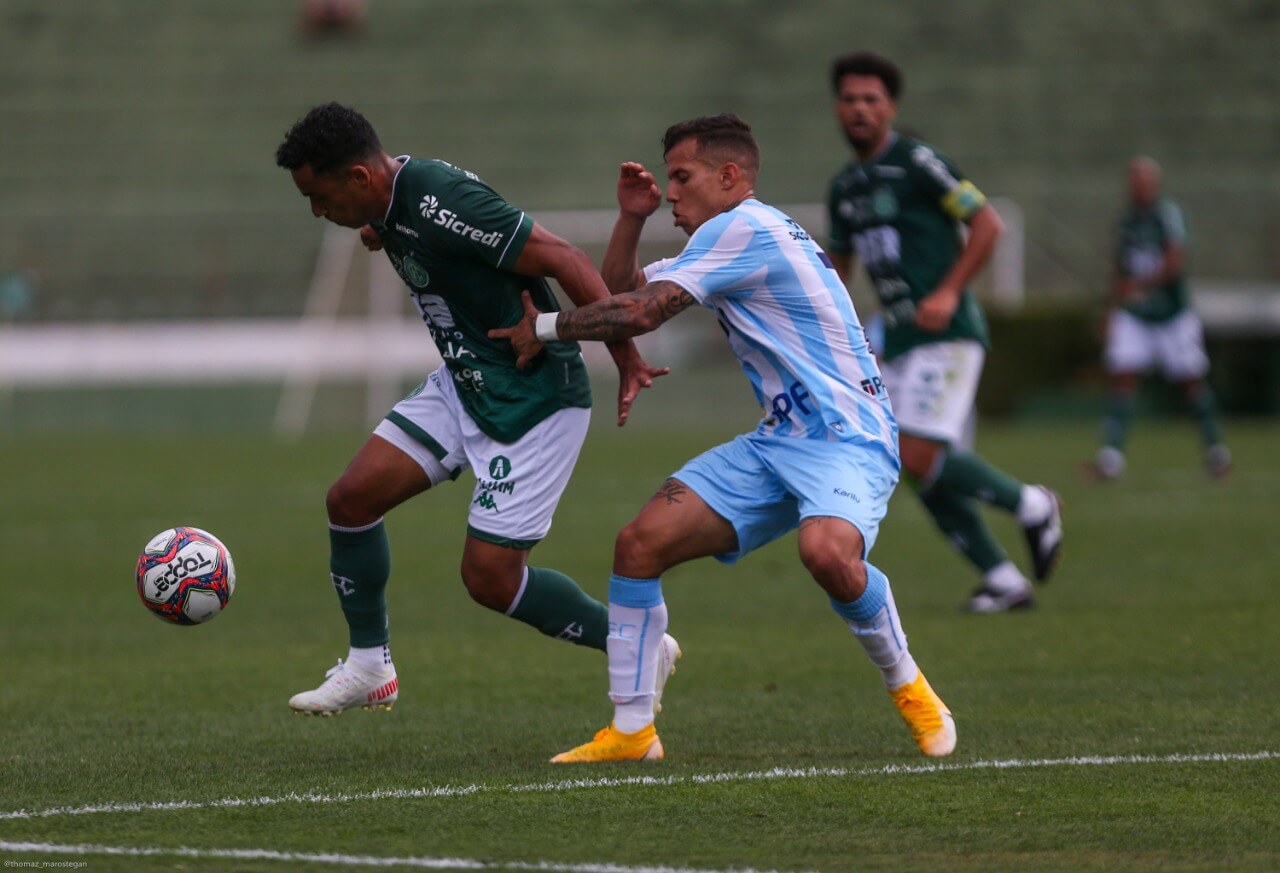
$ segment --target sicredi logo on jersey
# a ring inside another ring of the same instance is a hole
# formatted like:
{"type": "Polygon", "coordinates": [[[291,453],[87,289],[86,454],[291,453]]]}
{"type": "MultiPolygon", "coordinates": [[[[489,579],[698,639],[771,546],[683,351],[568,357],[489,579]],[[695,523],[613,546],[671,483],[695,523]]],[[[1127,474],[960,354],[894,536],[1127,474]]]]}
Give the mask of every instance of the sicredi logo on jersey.
{"type": "Polygon", "coordinates": [[[433,223],[487,247],[494,248],[504,239],[505,234],[495,231],[487,231],[470,225],[450,210],[440,209],[437,199],[431,195],[425,195],[419,206],[419,211],[425,219],[434,219],[433,223]]]}

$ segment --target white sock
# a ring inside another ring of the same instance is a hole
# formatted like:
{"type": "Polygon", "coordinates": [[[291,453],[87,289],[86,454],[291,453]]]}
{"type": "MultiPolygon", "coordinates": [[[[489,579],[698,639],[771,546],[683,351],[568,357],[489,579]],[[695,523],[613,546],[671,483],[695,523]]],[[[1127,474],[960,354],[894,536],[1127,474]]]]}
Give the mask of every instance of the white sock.
{"type": "Polygon", "coordinates": [[[347,661],[367,672],[375,674],[379,674],[389,671],[392,663],[388,644],[365,648],[350,647],[347,661]]]}
{"type": "Polygon", "coordinates": [[[609,631],[607,642],[611,700],[615,703],[614,727],[624,733],[634,733],[654,722],[653,701],[657,670],[660,665],[660,644],[669,622],[665,602],[649,607],[631,607],[619,605],[611,600],[609,604],[609,631]]]}
{"type": "Polygon", "coordinates": [[[881,671],[886,687],[891,691],[915,680],[919,673],[918,668],[907,647],[907,641],[887,578],[880,576],[884,581],[884,604],[870,620],[846,619],[848,626],[870,659],[881,671]]]}
{"type": "Polygon", "coordinates": [[[1045,521],[1049,516],[1052,510],[1052,501],[1049,495],[1043,488],[1033,485],[1022,485],[1020,499],[1016,514],[1019,523],[1025,526],[1037,524],[1045,521]]]}
{"type": "Polygon", "coordinates": [[[984,579],[986,587],[998,593],[1006,593],[1026,588],[1030,583],[1011,560],[1007,560],[994,567],[986,573],[984,579]]]}

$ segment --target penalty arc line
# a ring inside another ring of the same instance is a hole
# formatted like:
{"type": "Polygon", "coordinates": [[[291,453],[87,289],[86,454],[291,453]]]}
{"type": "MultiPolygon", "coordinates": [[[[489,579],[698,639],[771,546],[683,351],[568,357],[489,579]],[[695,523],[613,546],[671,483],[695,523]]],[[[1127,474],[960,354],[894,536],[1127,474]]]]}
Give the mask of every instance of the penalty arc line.
{"type": "Polygon", "coordinates": [[[264,807],[295,803],[316,805],[389,800],[458,798],[480,793],[554,793],[615,787],[689,785],[793,779],[835,778],[863,778],[879,776],[902,776],[983,770],[1013,770],[1042,768],[1197,763],[1232,763],[1280,760],[1280,750],[1246,753],[1208,753],[1163,755],[1081,756],[1058,758],[987,760],[961,763],[935,763],[894,765],[866,768],[774,768],[770,770],[705,774],[558,780],[553,782],[499,785],[442,786],[405,789],[381,789],[367,792],[327,794],[311,792],[255,797],[231,797],[205,801],[192,800],[119,802],[29,810],[21,809],[0,812],[0,822],[113,813],[130,813],[264,807]]]}

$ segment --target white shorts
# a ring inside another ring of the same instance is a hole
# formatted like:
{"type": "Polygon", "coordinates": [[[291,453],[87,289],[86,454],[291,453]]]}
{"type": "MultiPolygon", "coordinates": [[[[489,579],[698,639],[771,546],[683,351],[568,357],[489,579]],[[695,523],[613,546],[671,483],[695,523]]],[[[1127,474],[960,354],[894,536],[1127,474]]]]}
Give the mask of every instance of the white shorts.
{"type": "Polygon", "coordinates": [[[881,365],[881,372],[901,433],[944,442],[950,445],[963,445],[985,359],[985,349],[978,341],[956,340],[919,346],[881,365]]]}
{"type": "Polygon", "coordinates": [[[568,407],[549,416],[513,443],[501,443],[484,434],[464,408],[449,377],[442,369],[432,373],[412,395],[399,402],[373,432],[416,460],[434,484],[459,477],[463,468],[469,465],[476,478],[468,519],[468,533],[485,541],[521,549],[530,548],[548,534],[555,511],[575,465],[589,425],[590,409],[568,407]]]}
{"type": "Polygon", "coordinates": [[[1145,373],[1158,367],[1168,380],[1179,382],[1203,378],[1209,370],[1209,361],[1205,351],[1201,321],[1193,310],[1185,310],[1167,322],[1146,322],[1123,310],[1112,311],[1108,322],[1104,358],[1107,370],[1112,374],[1145,373]]]}

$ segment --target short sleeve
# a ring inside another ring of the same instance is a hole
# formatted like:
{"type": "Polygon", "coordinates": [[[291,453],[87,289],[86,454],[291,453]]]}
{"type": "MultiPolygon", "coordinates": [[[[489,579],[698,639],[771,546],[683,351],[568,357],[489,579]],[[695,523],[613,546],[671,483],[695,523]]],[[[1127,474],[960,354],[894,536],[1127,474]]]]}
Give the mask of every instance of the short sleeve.
{"type": "Polygon", "coordinates": [[[666,258],[651,263],[645,266],[642,271],[646,283],[651,282],[654,276],[675,262],[676,258],[666,258]]]}
{"type": "Polygon", "coordinates": [[[711,298],[748,290],[757,284],[754,280],[765,267],[761,247],[754,244],[756,232],[751,223],[740,215],[722,214],[704,223],[693,235],[680,255],[649,277],[649,282],[670,281],[685,289],[702,305],[711,305],[711,298]]]}
{"type": "Polygon", "coordinates": [[[942,210],[957,221],[967,222],[988,203],[985,195],[949,160],[923,143],[912,147],[910,154],[911,161],[918,171],[917,175],[928,196],[936,201],[942,210]]]}
{"type": "Polygon", "coordinates": [[[419,224],[431,247],[459,258],[480,260],[493,267],[511,270],[532,231],[534,220],[521,210],[507,202],[481,181],[460,173],[451,183],[443,187],[434,197],[434,209],[419,211],[425,214],[419,224]]]}

